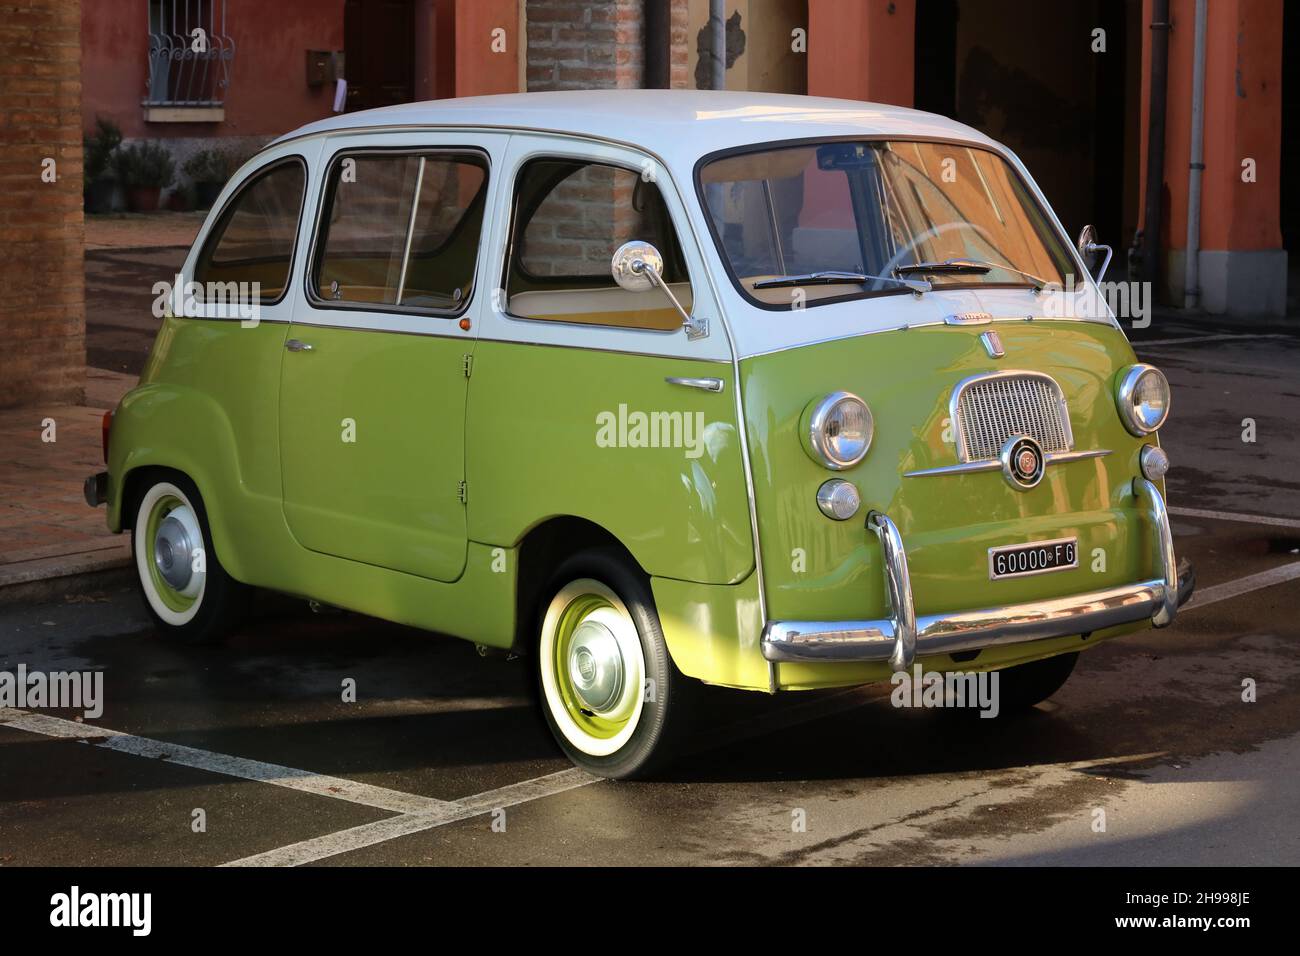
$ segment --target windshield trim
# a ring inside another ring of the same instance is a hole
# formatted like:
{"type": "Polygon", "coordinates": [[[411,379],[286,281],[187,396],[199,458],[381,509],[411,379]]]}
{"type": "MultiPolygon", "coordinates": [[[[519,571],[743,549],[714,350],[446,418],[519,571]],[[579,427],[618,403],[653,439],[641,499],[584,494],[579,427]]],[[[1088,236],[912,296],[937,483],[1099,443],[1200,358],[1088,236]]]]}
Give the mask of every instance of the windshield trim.
{"type": "MultiPolygon", "coordinates": [[[[851,301],[914,293],[906,288],[858,292],[806,301],[800,306],[764,302],[751,295],[735,272],[707,203],[702,176],[704,167],[718,160],[740,155],[837,142],[902,142],[933,143],[980,150],[1001,159],[1019,183],[1027,198],[1035,203],[1047,226],[1079,271],[1078,276],[1090,275],[1079,259],[1073,244],[1065,234],[1050,206],[1039,199],[1038,191],[1025,178],[1010,154],[999,146],[950,137],[875,133],[871,134],[806,137],[770,141],[720,149],[704,155],[693,164],[692,177],[697,201],[715,250],[734,288],[748,304],[768,312],[788,313],[851,301]]],[[[1026,283],[938,283],[927,294],[962,288],[1030,288],[1026,283]]]]}

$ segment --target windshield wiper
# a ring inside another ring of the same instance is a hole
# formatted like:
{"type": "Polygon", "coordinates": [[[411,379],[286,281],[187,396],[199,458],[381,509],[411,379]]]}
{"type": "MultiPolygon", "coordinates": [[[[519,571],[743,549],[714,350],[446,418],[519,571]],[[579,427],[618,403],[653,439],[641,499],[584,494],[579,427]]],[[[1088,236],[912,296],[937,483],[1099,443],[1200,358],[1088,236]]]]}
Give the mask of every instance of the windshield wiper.
{"type": "Polygon", "coordinates": [[[862,284],[873,281],[892,282],[903,286],[919,295],[932,289],[930,282],[906,279],[892,276],[882,276],[840,271],[819,271],[804,274],[783,276],[758,281],[752,286],[755,290],[809,285],[862,284]]]}
{"type": "Polygon", "coordinates": [[[993,269],[999,269],[1020,275],[1032,283],[1036,291],[1040,291],[1048,285],[1049,281],[1033,274],[1022,271],[1008,265],[984,260],[964,259],[951,259],[941,262],[924,262],[894,267],[894,272],[899,275],[907,275],[915,273],[928,274],[986,274],[993,269]]]}

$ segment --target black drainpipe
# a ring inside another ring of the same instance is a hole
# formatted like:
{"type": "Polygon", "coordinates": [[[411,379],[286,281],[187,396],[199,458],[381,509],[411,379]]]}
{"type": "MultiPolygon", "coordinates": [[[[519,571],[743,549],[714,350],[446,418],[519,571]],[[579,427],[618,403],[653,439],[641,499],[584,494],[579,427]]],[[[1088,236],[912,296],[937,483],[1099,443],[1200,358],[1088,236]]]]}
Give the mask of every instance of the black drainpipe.
{"type": "Polygon", "coordinates": [[[669,89],[671,84],[671,0],[644,0],[644,89],[669,89]]]}
{"type": "Polygon", "coordinates": [[[1148,129],[1148,146],[1141,268],[1141,279],[1152,284],[1152,292],[1156,291],[1160,273],[1159,265],[1167,102],[1168,49],[1170,24],[1168,0],[1153,0],[1151,30],[1151,58],[1148,129]]]}

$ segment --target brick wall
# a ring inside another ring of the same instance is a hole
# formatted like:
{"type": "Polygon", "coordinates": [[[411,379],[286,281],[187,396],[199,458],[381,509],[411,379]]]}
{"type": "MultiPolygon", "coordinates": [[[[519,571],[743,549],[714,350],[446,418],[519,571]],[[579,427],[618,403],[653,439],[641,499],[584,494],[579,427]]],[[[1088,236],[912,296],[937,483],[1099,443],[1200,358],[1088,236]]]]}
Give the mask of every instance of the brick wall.
{"type": "Polygon", "coordinates": [[[670,17],[670,39],[671,43],[670,76],[670,87],[674,89],[689,88],[693,85],[691,72],[690,53],[689,10],[688,0],[673,0],[670,17]]]}
{"type": "Polygon", "coordinates": [[[599,4],[584,3],[577,0],[527,0],[525,7],[527,26],[527,87],[528,91],[621,88],[641,88],[644,68],[643,0],[608,0],[599,4]]]}
{"type": "Polygon", "coordinates": [[[0,0],[0,290],[0,407],[41,402],[79,402],[83,395],[85,370],[80,51],[81,0],[0,0]],[[52,168],[57,181],[43,182],[42,172],[52,168]]]}

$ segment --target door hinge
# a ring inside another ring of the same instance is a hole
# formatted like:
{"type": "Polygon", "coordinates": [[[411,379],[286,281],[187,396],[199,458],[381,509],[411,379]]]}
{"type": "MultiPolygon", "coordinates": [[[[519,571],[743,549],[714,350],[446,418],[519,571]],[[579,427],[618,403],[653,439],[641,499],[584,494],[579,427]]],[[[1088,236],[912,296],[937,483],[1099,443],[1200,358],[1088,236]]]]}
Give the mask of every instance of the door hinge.
{"type": "Polygon", "coordinates": [[[473,358],[472,354],[467,353],[463,355],[463,373],[466,378],[470,377],[472,373],[473,358]]]}
{"type": "Polygon", "coordinates": [[[461,503],[467,503],[467,482],[463,479],[459,481],[458,490],[458,497],[461,503]]]}

